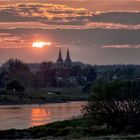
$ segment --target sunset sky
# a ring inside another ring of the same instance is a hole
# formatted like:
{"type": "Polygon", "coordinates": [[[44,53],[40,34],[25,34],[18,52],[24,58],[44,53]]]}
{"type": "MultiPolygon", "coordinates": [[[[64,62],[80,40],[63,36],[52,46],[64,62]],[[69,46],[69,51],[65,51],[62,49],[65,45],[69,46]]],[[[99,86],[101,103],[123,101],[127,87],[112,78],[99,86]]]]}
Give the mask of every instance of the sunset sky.
{"type": "Polygon", "coordinates": [[[0,64],[10,58],[17,58],[29,63],[32,62],[51,61],[55,61],[58,53],[59,48],[62,48],[63,57],[65,58],[66,49],[69,48],[71,55],[73,61],[81,61],[85,63],[96,64],[108,64],[129,63],[140,64],[140,0],[0,0],[0,64]],[[40,48],[32,47],[34,42],[38,42],[36,41],[44,42],[44,47],[40,48]],[[52,43],[49,45],[46,43],[52,43]]]}

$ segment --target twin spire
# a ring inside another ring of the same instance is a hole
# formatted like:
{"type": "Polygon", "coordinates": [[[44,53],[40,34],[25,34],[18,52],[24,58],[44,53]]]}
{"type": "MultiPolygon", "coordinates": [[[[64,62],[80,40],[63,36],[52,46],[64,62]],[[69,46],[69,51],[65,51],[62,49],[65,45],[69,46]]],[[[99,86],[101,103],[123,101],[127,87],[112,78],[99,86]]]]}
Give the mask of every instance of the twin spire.
{"type": "MultiPolygon", "coordinates": [[[[67,49],[67,52],[65,61],[71,61],[70,56],[69,49],[67,49]]],[[[63,61],[62,56],[61,50],[60,48],[58,57],[57,61],[63,61]]]]}
{"type": "Polygon", "coordinates": [[[69,49],[67,49],[66,60],[67,61],[71,61],[70,56],[69,49]]]}
{"type": "Polygon", "coordinates": [[[58,57],[57,61],[63,61],[61,51],[61,50],[60,48],[58,57]]]}

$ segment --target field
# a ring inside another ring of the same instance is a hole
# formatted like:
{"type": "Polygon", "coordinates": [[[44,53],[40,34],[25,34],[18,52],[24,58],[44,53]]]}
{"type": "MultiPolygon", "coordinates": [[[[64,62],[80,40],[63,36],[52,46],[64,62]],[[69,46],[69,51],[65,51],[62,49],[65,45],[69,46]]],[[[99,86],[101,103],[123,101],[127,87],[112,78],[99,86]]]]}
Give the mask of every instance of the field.
{"type": "Polygon", "coordinates": [[[36,104],[51,103],[55,103],[71,101],[76,101],[87,100],[89,96],[87,93],[82,92],[81,88],[49,88],[47,89],[29,89],[27,90],[23,93],[12,93],[7,91],[1,90],[0,93],[0,103],[1,105],[12,104],[36,104]]]}

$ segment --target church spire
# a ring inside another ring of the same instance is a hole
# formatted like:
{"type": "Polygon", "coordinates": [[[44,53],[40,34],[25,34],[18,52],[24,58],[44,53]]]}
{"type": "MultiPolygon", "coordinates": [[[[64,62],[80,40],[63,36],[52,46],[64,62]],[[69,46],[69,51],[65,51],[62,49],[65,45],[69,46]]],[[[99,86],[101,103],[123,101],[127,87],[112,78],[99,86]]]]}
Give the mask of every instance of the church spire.
{"type": "Polygon", "coordinates": [[[65,66],[66,68],[70,68],[71,66],[71,60],[69,50],[68,48],[67,51],[65,62],[65,66]]]}
{"type": "Polygon", "coordinates": [[[58,57],[57,61],[63,61],[61,51],[61,50],[60,48],[58,57]]]}
{"type": "Polygon", "coordinates": [[[69,49],[67,49],[67,50],[66,60],[64,61],[71,61],[70,56],[69,49]]]}
{"type": "Polygon", "coordinates": [[[57,67],[59,68],[63,68],[64,64],[62,57],[61,50],[60,48],[57,61],[57,67]]]}

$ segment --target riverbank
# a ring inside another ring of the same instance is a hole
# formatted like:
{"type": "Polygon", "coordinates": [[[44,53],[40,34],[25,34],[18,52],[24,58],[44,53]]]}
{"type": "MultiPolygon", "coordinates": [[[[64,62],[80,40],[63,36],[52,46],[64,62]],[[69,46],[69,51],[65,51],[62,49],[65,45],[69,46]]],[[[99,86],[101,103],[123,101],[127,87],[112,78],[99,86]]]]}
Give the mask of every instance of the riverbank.
{"type": "Polygon", "coordinates": [[[0,131],[0,139],[40,139],[61,140],[66,140],[64,139],[71,140],[83,140],[102,139],[140,139],[140,135],[136,135],[120,134],[116,134],[113,130],[104,128],[102,127],[95,127],[94,132],[92,133],[89,131],[88,126],[85,120],[81,118],[77,118],[77,119],[61,121],[52,123],[50,124],[34,127],[27,129],[21,130],[17,130],[11,129],[13,130],[0,131]]]}
{"type": "Polygon", "coordinates": [[[27,90],[23,93],[16,93],[16,94],[9,92],[5,91],[1,91],[0,94],[0,105],[9,105],[26,104],[37,104],[54,103],[61,103],[71,101],[87,101],[89,97],[89,95],[88,94],[83,92],[81,88],[48,88],[46,89],[29,89],[27,90]]]}

